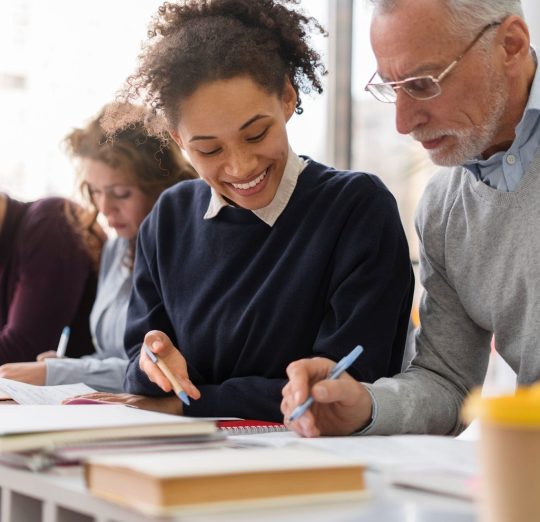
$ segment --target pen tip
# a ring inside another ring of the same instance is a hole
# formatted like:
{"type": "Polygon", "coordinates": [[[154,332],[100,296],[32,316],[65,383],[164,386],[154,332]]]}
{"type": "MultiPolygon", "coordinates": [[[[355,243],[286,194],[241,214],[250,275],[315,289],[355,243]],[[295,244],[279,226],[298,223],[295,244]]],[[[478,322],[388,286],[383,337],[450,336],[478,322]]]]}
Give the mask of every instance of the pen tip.
{"type": "Polygon", "coordinates": [[[180,391],[178,394],[179,397],[183,403],[189,406],[190,405],[190,401],[188,396],[185,391],[180,391]]]}

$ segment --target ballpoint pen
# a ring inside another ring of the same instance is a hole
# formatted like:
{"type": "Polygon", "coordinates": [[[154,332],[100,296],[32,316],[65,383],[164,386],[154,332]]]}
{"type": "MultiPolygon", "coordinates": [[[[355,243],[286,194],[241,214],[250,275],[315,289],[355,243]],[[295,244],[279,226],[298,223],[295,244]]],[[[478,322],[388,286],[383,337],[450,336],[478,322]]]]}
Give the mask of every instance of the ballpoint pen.
{"type": "Polygon", "coordinates": [[[190,405],[189,397],[180,385],[165,363],[155,354],[154,354],[146,344],[143,344],[143,349],[146,354],[150,359],[163,373],[167,378],[171,384],[175,393],[185,405],[190,405]]]}
{"type": "MultiPolygon", "coordinates": [[[[359,344],[347,355],[343,357],[329,373],[327,377],[328,380],[336,380],[341,374],[347,370],[363,351],[363,347],[359,344]]],[[[315,401],[311,395],[304,402],[295,408],[289,418],[289,421],[294,421],[304,414],[313,403],[315,401]]]]}
{"type": "Polygon", "coordinates": [[[70,335],[70,328],[69,326],[65,326],[62,331],[62,332],[56,352],[56,354],[57,358],[61,358],[65,356],[66,350],[70,335]]]}

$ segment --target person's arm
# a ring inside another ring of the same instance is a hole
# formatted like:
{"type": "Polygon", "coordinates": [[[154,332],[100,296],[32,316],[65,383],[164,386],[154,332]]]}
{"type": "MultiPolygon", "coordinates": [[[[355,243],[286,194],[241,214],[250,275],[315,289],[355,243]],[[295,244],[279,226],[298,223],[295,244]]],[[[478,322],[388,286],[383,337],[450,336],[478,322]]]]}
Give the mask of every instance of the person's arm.
{"type": "Polygon", "coordinates": [[[91,356],[87,356],[79,359],[63,358],[47,358],[41,361],[17,363],[10,363],[0,366],[0,377],[36,385],[54,385],[84,383],[97,390],[114,393],[122,392],[122,384],[128,360],[117,358],[110,358],[101,360],[91,356]]]}
{"type": "Polygon", "coordinates": [[[112,357],[101,359],[91,356],[87,356],[79,359],[60,358],[48,358],[44,360],[46,367],[46,385],[72,384],[81,382],[97,390],[106,392],[117,393],[123,391],[123,381],[128,362],[127,360],[116,357],[112,357]]]}
{"type": "Polygon", "coordinates": [[[91,260],[79,244],[75,235],[63,217],[62,205],[48,212],[43,211],[31,217],[22,227],[19,233],[23,235],[20,245],[19,270],[20,275],[9,307],[8,322],[0,332],[0,363],[27,361],[35,360],[37,355],[47,349],[56,347],[63,327],[70,324],[82,298],[91,270],[91,260]]]}
{"type": "Polygon", "coordinates": [[[385,188],[378,187],[368,192],[357,203],[339,234],[332,262],[328,304],[313,346],[313,355],[337,361],[358,344],[364,346],[364,351],[348,370],[349,374],[359,381],[372,382],[381,377],[400,372],[414,288],[414,280],[406,237],[403,230],[394,198],[385,188]]]}
{"type": "Polygon", "coordinates": [[[128,360],[128,364],[124,378],[123,389],[129,394],[157,397],[162,397],[167,393],[152,382],[140,367],[139,358],[144,338],[149,331],[155,330],[166,333],[171,339],[171,344],[176,345],[176,339],[172,336],[173,328],[168,318],[157,283],[154,279],[157,272],[154,254],[155,249],[153,231],[149,230],[153,224],[153,217],[151,213],[149,218],[142,225],[139,231],[137,246],[136,259],[133,276],[133,287],[130,302],[128,308],[124,344],[128,360]]]}
{"type": "MultiPolygon", "coordinates": [[[[226,379],[223,383],[214,385],[193,385],[189,377],[185,360],[178,349],[171,342],[161,343],[149,343],[153,351],[161,360],[166,361],[167,367],[180,385],[190,398],[190,405],[182,404],[177,397],[176,413],[190,416],[205,417],[235,417],[274,421],[281,421],[281,416],[278,409],[281,394],[281,390],[285,383],[286,379],[275,379],[259,376],[250,376],[226,379]]],[[[126,387],[127,391],[133,393],[139,389],[139,395],[164,398],[164,393],[169,395],[174,392],[171,383],[157,365],[153,364],[145,353],[141,350],[137,372],[138,378],[134,386],[126,387]],[[153,388],[151,392],[146,391],[150,388],[142,388],[150,383],[153,388]]],[[[146,337],[157,335],[164,336],[163,332],[151,331],[146,337]]]]}
{"type": "Polygon", "coordinates": [[[46,377],[46,367],[44,361],[39,361],[35,362],[9,363],[0,366],[0,378],[4,378],[38,386],[44,385],[46,377]]]}
{"type": "Polygon", "coordinates": [[[82,382],[99,391],[117,393],[123,391],[123,381],[128,362],[123,347],[123,341],[130,288],[131,275],[122,269],[128,242],[120,238],[107,240],[101,252],[98,288],[90,319],[91,330],[96,350],[93,354],[79,359],[69,358],[45,358],[46,368],[46,385],[70,384],[82,382]]]}
{"type": "MultiPolygon", "coordinates": [[[[416,356],[406,371],[392,378],[384,378],[356,390],[349,390],[353,395],[348,406],[340,405],[340,414],[349,421],[353,420],[351,425],[342,424],[343,431],[351,433],[365,428],[369,410],[374,409],[374,420],[362,433],[380,435],[410,433],[455,434],[461,431],[460,410],[464,397],[473,387],[481,384],[487,367],[491,334],[474,323],[463,308],[456,290],[445,269],[445,234],[444,203],[434,196],[433,191],[427,190],[417,213],[417,229],[420,241],[421,280],[424,292],[420,310],[420,326],[416,338],[416,356]],[[374,401],[368,405],[362,401],[366,390],[372,394],[374,401]]],[[[284,390],[284,414],[295,405],[291,395],[297,392],[299,401],[310,392],[311,383],[322,375],[320,367],[317,371],[303,364],[295,368],[295,376],[291,380],[292,385],[284,390]]],[[[305,421],[308,426],[303,433],[301,423],[293,423],[292,427],[303,434],[327,434],[322,420],[330,407],[337,407],[333,402],[346,395],[347,381],[338,380],[331,383],[334,388],[333,395],[327,398],[328,404],[319,403],[312,425],[309,420],[305,421]]],[[[315,387],[320,389],[328,386],[326,381],[315,387]]]]}
{"type": "Polygon", "coordinates": [[[462,308],[455,292],[449,286],[443,275],[433,269],[423,254],[422,259],[425,293],[421,308],[421,327],[416,338],[416,356],[406,371],[392,378],[383,378],[372,384],[358,383],[343,377],[335,381],[324,380],[331,366],[328,361],[318,359],[297,361],[288,368],[289,382],[283,391],[282,410],[287,424],[301,435],[309,437],[321,435],[345,435],[357,432],[370,425],[362,434],[371,435],[386,435],[408,433],[457,434],[463,427],[460,422],[460,409],[465,396],[473,387],[481,384],[487,365],[490,335],[473,324],[462,308]],[[307,397],[309,392],[314,396],[315,403],[305,415],[296,422],[287,422],[292,410],[307,397]],[[376,413],[371,424],[371,416],[374,406],[370,392],[376,404],[376,413]]]}
{"type": "Polygon", "coordinates": [[[469,317],[463,308],[455,290],[449,282],[443,268],[430,259],[424,251],[422,255],[422,281],[425,291],[420,309],[421,326],[416,337],[416,356],[408,370],[392,379],[381,379],[369,387],[377,404],[378,412],[372,426],[365,432],[369,434],[422,433],[455,435],[463,429],[460,412],[463,401],[472,388],[481,385],[487,368],[491,333],[479,328],[469,317]]]}
{"type": "Polygon", "coordinates": [[[424,291],[420,307],[420,325],[416,337],[416,355],[407,371],[390,380],[382,379],[369,387],[376,403],[378,412],[367,434],[412,433],[456,434],[464,428],[460,418],[460,411],[464,398],[473,387],[482,385],[489,359],[491,334],[476,324],[462,305],[457,288],[460,283],[458,274],[451,276],[447,267],[448,260],[457,254],[460,246],[446,244],[448,216],[452,210],[456,195],[449,188],[449,176],[460,175],[446,170],[434,176],[419,205],[416,220],[417,231],[420,242],[420,265],[421,281],[424,291]]]}
{"type": "MultiPolygon", "coordinates": [[[[320,353],[325,356],[295,361],[287,367],[289,381],[282,391],[283,397],[281,408],[285,423],[300,434],[309,437],[321,435],[347,435],[362,429],[371,421],[372,409],[371,395],[360,381],[371,382],[382,376],[389,376],[400,371],[412,297],[414,280],[411,271],[408,249],[393,199],[389,193],[379,192],[378,198],[373,196],[350,220],[351,231],[346,230],[344,236],[357,243],[357,257],[350,254],[344,257],[344,266],[349,275],[344,280],[345,284],[337,285],[331,313],[335,316],[342,307],[351,307],[346,315],[356,320],[349,325],[357,341],[364,346],[364,353],[348,371],[335,381],[325,380],[337,358],[324,351],[320,353]],[[305,401],[310,393],[316,401],[309,410],[295,422],[290,422],[289,417],[296,406],[305,401]]],[[[322,327],[321,332],[332,330],[322,327]]],[[[333,316],[329,314],[327,318],[330,322],[333,316]]]]}
{"type": "MultiPolygon", "coordinates": [[[[255,376],[230,379],[218,385],[197,385],[198,394],[190,393],[189,386],[185,384],[196,370],[188,366],[176,347],[176,340],[172,337],[167,345],[154,347],[150,339],[148,344],[157,355],[164,358],[167,365],[192,399],[190,406],[183,405],[178,398],[172,401],[176,408],[176,412],[192,416],[208,416],[213,417],[230,416],[280,421],[279,404],[285,379],[271,379],[255,376]]],[[[128,323],[125,340],[126,351],[130,360],[124,382],[124,390],[133,395],[125,397],[138,405],[142,402],[140,396],[156,398],[164,398],[172,393],[170,385],[156,367],[152,365],[146,356],[140,357],[142,342],[142,338],[157,330],[170,334],[173,330],[157,289],[153,282],[152,271],[148,264],[144,249],[139,246],[138,251],[133,293],[128,314],[128,323]],[[146,367],[150,378],[141,367],[146,367]]],[[[154,401],[149,404],[158,407],[162,402],[154,401]]],[[[140,235],[138,243],[142,243],[140,235]]]]}

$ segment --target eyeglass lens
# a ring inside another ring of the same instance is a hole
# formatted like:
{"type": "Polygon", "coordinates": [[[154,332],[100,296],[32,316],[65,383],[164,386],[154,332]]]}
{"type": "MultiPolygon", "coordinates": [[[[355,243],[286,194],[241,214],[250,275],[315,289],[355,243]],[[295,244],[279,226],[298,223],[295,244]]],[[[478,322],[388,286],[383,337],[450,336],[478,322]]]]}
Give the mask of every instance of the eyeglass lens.
{"type": "Polygon", "coordinates": [[[386,84],[382,83],[369,85],[368,90],[380,101],[391,103],[395,102],[397,97],[397,89],[402,88],[412,97],[420,100],[424,100],[432,98],[440,94],[441,90],[439,84],[432,78],[427,76],[408,80],[398,85],[386,84]]]}
{"type": "MultiPolygon", "coordinates": [[[[420,77],[415,79],[411,79],[400,85],[412,98],[423,100],[428,99],[436,96],[440,94],[441,90],[438,82],[434,81],[431,77],[420,77]]],[[[396,94],[394,91],[394,99],[396,94]]]]}

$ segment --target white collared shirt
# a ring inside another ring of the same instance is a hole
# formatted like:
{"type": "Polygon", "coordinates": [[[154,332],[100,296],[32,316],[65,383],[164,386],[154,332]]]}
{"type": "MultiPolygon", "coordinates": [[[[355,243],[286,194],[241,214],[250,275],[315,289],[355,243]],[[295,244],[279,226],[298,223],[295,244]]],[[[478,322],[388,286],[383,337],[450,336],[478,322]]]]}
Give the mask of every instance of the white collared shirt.
{"type": "MultiPolygon", "coordinates": [[[[296,186],[299,175],[304,169],[308,162],[301,158],[289,148],[288,157],[282,178],[280,182],[273,200],[265,207],[253,210],[252,211],[257,217],[270,226],[274,225],[278,218],[286,207],[296,186]]],[[[221,209],[227,206],[231,206],[225,199],[225,198],[211,187],[211,196],[208,208],[203,219],[211,219],[217,216],[221,209]]]]}

